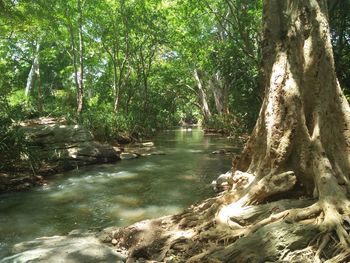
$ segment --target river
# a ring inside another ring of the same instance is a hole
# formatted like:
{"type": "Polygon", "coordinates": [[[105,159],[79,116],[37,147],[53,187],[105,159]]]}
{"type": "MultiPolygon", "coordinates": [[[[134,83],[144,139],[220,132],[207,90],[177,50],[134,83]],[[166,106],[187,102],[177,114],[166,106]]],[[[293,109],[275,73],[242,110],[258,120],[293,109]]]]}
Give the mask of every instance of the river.
{"type": "Polygon", "coordinates": [[[74,229],[92,229],[110,226],[124,226],[141,220],[180,212],[187,207],[196,202],[214,194],[210,184],[217,176],[229,170],[231,163],[231,156],[218,154],[210,154],[214,150],[233,147],[226,138],[205,135],[200,129],[187,130],[181,129],[161,133],[153,141],[157,151],[162,151],[166,155],[153,155],[136,159],[120,161],[114,164],[89,166],[76,170],[53,176],[49,181],[48,185],[32,189],[26,192],[5,194],[0,196],[0,259],[11,254],[10,249],[13,244],[43,236],[64,235],[74,229]]]}

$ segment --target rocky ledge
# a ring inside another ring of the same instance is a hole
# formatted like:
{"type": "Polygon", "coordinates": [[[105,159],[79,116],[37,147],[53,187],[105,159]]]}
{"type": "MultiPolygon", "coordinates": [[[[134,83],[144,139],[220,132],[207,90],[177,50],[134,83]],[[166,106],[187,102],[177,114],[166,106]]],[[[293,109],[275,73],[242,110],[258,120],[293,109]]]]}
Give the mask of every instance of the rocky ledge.
{"type": "Polygon", "coordinates": [[[81,125],[69,124],[63,119],[41,118],[21,124],[19,129],[23,133],[29,149],[33,153],[30,166],[28,161],[24,161],[23,164],[19,164],[19,168],[17,172],[0,172],[0,192],[19,190],[27,189],[34,185],[42,184],[44,176],[92,164],[107,163],[111,163],[120,160],[120,149],[112,146],[95,141],[91,133],[81,125]],[[33,170],[37,175],[33,177],[33,170]]]}
{"type": "Polygon", "coordinates": [[[94,141],[92,134],[83,127],[79,125],[45,124],[47,125],[43,125],[25,126],[21,128],[23,132],[31,150],[35,153],[35,157],[40,163],[40,169],[45,169],[45,167],[64,169],[64,170],[91,164],[113,162],[120,159],[120,151],[110,145],[101,143],[94,141]]]}

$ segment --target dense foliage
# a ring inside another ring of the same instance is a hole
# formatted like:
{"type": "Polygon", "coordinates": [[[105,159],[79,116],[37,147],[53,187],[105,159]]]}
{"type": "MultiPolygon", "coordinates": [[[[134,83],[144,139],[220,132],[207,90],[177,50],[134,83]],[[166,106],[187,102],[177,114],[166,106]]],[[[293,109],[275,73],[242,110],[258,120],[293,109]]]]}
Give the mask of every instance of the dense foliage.
{"type": "MultiPolygon", "coordinates": [[[[179,124],[199,122],[209,128],[223,131],[232,135],[250,130],[254,125],[260,107],[262,92],[259,88],[259,75],[261,31],[260,26],[262,1],[233,0],[175,1],[166,0],[128,1],[122,0],[94,1],[79,0],[57,1],[22,1],[0,0],[0,37],[1,149],[4,149],[11,124],[20,120],[43,116],[65,116],[69,121],[85,123],[99,139],[113,139],[121,134],[137,137],[179,124]]],[[[348,0],[342,2],[331,11],[332,34],[338,73],[343,88],[349,93],[350,81],[349,64],[350,60],[348,0]]]]}
{"type": "Polygon", "coordinates": [[[334,56],[336,67],[336,72],[341,85],[349,101],[350,89],[350,30],[350,1],[339,1],[337,5],[333,7],[330,11],[330,19],[332,40],[334,56]]]}

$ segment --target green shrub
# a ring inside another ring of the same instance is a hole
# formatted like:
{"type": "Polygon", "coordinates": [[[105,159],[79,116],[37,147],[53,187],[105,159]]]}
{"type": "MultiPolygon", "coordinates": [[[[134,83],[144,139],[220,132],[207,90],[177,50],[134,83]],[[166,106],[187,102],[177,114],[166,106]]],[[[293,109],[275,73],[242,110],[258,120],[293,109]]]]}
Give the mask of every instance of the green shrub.
{"type": "Polygon", "coordinates": [[[249,128],[248,120],[247,120],[245,115],[240,113],[230,113],[232,114],[218,115],[213,115],[211,119],[205,124],[204,128],[207,129],[212,130],[231,136],[239,136],[243,134],[248,132],[249,128]]]}
{"type": "Polygon", "coordinates": [[[15,171],[24,167],[30,167],[34,169],[35,163],[35,159],[27,144],[23,134],[13,123],[16,119],[20,118],[23,113],[20,107],[10,107],[8,101],[3,97],[0,101],[0,107],[1,111],[0,118],[0,154],[1,158],[0,165],[0,171],[15,171]]]}

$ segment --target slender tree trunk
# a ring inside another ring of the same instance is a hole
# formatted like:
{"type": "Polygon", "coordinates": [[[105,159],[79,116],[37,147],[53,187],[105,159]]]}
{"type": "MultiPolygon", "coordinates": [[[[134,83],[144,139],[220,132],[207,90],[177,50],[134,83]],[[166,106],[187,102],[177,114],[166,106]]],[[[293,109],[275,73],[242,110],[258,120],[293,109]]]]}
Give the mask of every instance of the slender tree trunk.
{"type": "MultiPolygon", "coordinates": [[[[130,75],[130,67],[125,75],[124,71],[127,65],[129,65],[129,37],[127,17],[124,12],[125,12],[125,2],[126,1],[122,0],[120,2],[120,6],[121,10],[120,10],[124,27],[125,27],[125,31],[124,34],[125,40],[124,45],[125,43],[124,55],[125,57],[123,61],[119,66],[119,78],[117,82],[115,77],[115,82],[116,80],[115,85],[116,89],[114,110],[116,113],[118,110],[121,97],[121,92],[128,80],[130,75]]],[[[116,77],[116,67],[115,70],[115,75],[116,77]]]]}
{"type": "Polygon", "coordinates": [[[194,77],[197,83],[197,87],[198,91],[199,102],[201,106],[201,109],[204,119],[205,122],[208,122],[212,115],[207,101],[207,97],[206,93],[204,89],[203,82],[200,75],[201,75],[200,71],[197,69],[195,69],[193,73],[194,75],[194,77]]]}
{"type": "Polygon", "coordinates": [[[77,78],[78,76],[77,97],[77,112],[79,115],[82,111],[84,106],[84,49],[83,28],[82,30],[83,22],[83,12],[81,2],[81,0],[77,1],[79,17],[78,19],[79,27],[79,72],[77,78]]]}
{"type": "MultiPolygon", "coordinates": [[[[38,62],[38,66],[35,73],[36,73],[36,77],[38,90],[38,98],[37,96],[38,102],[38,112],[41,114],[43,110],[43,100],[42,87],[40,71],[40,62],[38,62]]],[[[39,56],[38,59],[39,61],[39,56]]]]}
{"type": "MultiPolygon", "coordinates": [[[[118,83],[117,67],[117,63],[114,57],[113,64],[113,87],[115,94],[114,111],[114,112],[118,112],[119,107],[120,95],[120,91],[118,83]]],[[[120,75],[119,78],[121,77],[120,75]]]]}
{"type": "Polygon", "coordinates": [[[148,75],[144,73],[143,75],[143,79],[144,93],[144,98],[143,109],[146,113],[148,106],[148,75]]]}
{"type": "Polygon", "coordinates": [[[217,112],[221,115],[229,113],[228,112],[228,92],[227,87],[221,77],[219,72],[218,72],[213,75],[209,85],[213,93],[217,112]]]}
{"type": "Polygon", "coordinates": [[[33,57],[33,60],[30,72],[29,72],[27,80],[25,92],[25,96],[28,97],[30,92],[33,88],[36,74],[37,74],[39,67],[39,56],[40,46],[40,42],[38,41],[36,45],[33,57]]]}
{"type": "Polygon", "coordinates": [[[79,100],[80,95],[79,92],[80,88],[79,85],[78,74],[79,76],[78,70],[77,59],[75,42],[74,37],[74,33],[72,25],[70,25],[69,24],[68,29],[70,36],[70,38],[72,54],[71,59],[72,57],[72,62],[74,70],[74,79],[76,90],[76,94],[77,108],[78,110],[79,100]]]}
{"type": "Polygon", "coordinates": [[[143,98],[143,109],[145,113],[147,111],[148,103],[148,75],[149,71],[147,69],[148,67],[146,59],[147,59],[144,54],[142,48],[141,48],[139,52],[140,56],[141,64],[141,70],[143,86],[144,91],[143,98]]]}
{"type": "Polygon", "coordinates": [[[131,94],[128,94],[125,106],[125,114],[128,115],[129,111],[130,103],[132,98],[131,94]]]}
{"type": "MultiPolygon", "coordinates": [[[[128,70],[128,72],[126,74],[124,73],[126,65],[128,62],[128,55],[126,52],[126,56],[122,63],[119,67],[119,78],[117,82],[115,83],[116,85],[115,104],[114,111],[117,112],[119,108],[119,105],[121,97],[121,91],[125,85],[129,78],[130,74],[130,70],[128,70]]],[[[147,83],[146,84],[147,86],[147,83]]]]}

